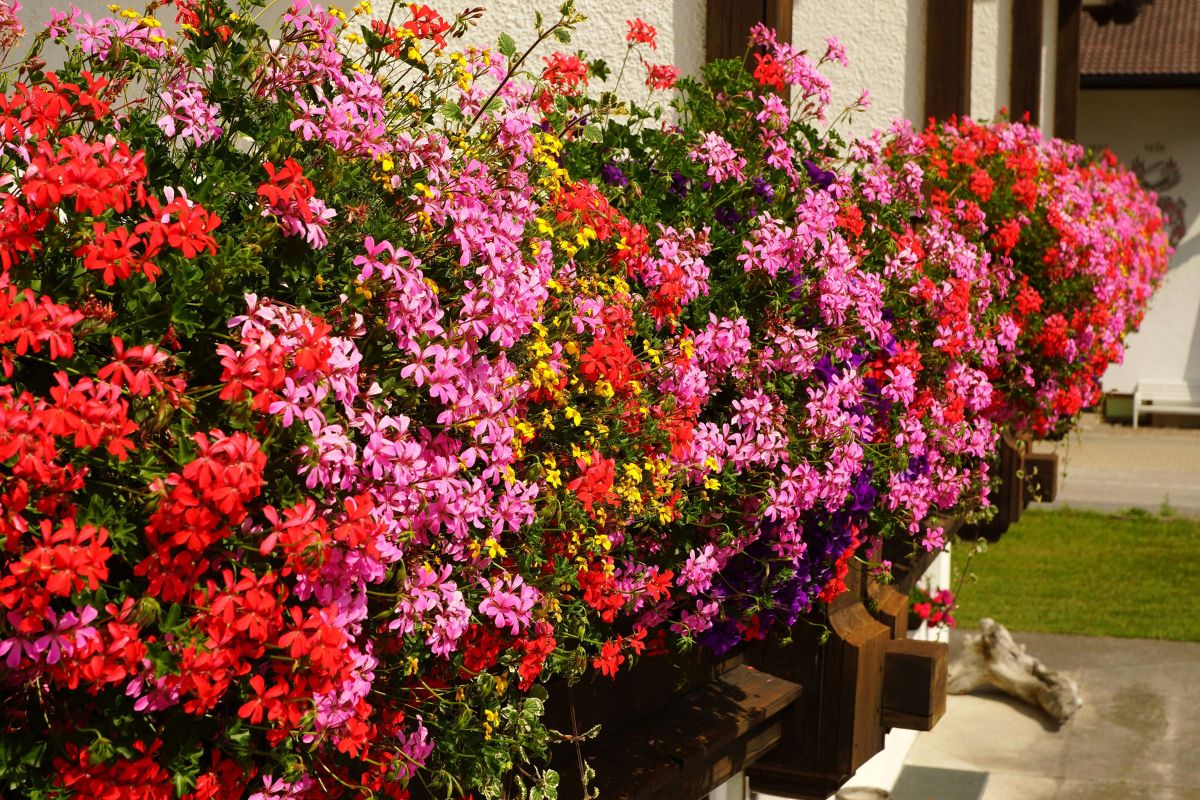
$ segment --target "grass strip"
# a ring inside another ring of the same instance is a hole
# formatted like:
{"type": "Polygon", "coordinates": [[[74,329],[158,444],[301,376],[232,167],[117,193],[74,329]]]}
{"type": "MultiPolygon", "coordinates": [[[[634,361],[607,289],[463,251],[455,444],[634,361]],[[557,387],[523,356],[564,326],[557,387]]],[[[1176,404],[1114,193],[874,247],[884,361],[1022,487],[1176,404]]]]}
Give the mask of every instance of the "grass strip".
{"type": "Polygon", "coordinates": [[[980,618],[990,616],[1013,630],[1067,634],[1200,641],[1200,520],[1166,517],[1136,510],[1110,514],[1074,510],[1030,511],[997,542],[967,561],[972,543],[957,543],[953,553],[954,586],[967,565],[956,614],[961,629],[975,628],[980,618]]]}

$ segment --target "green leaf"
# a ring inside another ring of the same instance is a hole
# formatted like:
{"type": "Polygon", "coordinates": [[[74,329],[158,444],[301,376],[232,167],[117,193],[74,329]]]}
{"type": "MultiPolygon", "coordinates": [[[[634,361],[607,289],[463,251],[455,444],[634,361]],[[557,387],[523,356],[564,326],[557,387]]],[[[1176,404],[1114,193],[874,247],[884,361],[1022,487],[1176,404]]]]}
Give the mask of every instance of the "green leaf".
{"type": "Polygon", "coordinates": [[[498,48],[503,55],[510,58],[516,54],[516,43],[512,36],[506,33],[500,33],[498,40],[498,48]]]}
{"type": "Polygon", "coordinates": [[[601,143],[603,140],[603,134],[598,125],[589,125],[584,128],[582,132],[582,138],[586,141],[594,143],[601,143]]]}
{"type": "Polygon", "coordinates": [[[571,35],[568,29],[562,28],[556,28],[554,31],[554,36],[560,42],[566,44],[571,42],[571,35]]]}

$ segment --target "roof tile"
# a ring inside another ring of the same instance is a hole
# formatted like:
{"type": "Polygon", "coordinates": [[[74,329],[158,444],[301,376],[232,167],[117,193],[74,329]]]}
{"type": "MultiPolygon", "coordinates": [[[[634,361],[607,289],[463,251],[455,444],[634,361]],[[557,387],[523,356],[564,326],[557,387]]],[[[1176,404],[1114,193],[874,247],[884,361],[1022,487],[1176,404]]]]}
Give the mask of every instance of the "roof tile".
{"type": "Polygon", "coordinates": [[[1178,75],[1200,75],[1200,0],[1155,0],[1152,5],[1144,8],[1132,23],[1100,25],[1086,13],[1082,15],[1080,63],[1082,75],[1127,76],[1178,75]]]}

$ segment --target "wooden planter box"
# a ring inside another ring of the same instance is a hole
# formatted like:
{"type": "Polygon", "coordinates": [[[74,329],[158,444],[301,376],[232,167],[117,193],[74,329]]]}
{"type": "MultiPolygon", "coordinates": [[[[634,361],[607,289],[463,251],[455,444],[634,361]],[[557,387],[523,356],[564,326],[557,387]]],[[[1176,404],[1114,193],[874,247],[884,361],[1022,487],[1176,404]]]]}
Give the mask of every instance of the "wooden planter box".
{"type": "Polygon", "coordinates": [[[932,559],[930,555],[901,572],[897,585],[881,585],[857,569],[847,576],[848,589],[822,616],[797,625],[787,643],[778,638],[750,645],[719,659],[703,651],[642,660],[635,669],[610,680],[598,676],[571,687],[555,686],[548,704],[549,725],[558,731],[585,731],[598,724],[603,727],[598,740],[557,747],[552,764],[561,773],[560,796],[565,800],[581,799],[580,760],[597,772],[593,783],[603,800],[636,800],[665,797],[695,800],[743,770],[749,774],[752,788],[791,798],[823,798],[835,791],[867,760],[882,749],[885,732],[893,726],[929,730],[944,713],[947,647],[939,643],[906,640],[907,592],[932,559]]]}
{"type": "Polygon", "coordinates": [[[1031,449],[1033,440],[1031,436],[1014,437],[1008,430],[1001,433],[998,470],[992,475],[994,482],[989,498],[998,511],[988,523],[964,526],[958,535],[965,539],[985,539],[991,542],[997,542],[1011,525],[1017,522],[1030,502],[1039,501],[1049,502],[1055,498],[1057,490],[1058,456],[1053,453],[1034,453],[1031,449]]]}

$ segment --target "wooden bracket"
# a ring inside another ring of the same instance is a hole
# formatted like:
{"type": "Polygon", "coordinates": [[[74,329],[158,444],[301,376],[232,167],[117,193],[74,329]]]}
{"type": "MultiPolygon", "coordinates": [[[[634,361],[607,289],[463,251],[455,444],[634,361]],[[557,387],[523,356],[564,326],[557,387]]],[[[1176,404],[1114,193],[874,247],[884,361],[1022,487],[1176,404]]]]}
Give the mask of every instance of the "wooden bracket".
{"type": "Polygon", "coordinates": [[[828,639],[822,643],[819,629],[803,625],[794,630],[792,644],[765,649],[765,669],[805,685],[800,725],[785,725],[780,745],[748,770],[754,790],[791,798],[827,797],[883,746],[882,690],[885,652],[893,630],[872,617],[862,601],[863,571],[856,567],[847,576],[847,591],[832,602],[827,618],[828,639]]]}
{"type": "Polygon", "coordinates": [[[948,645],[940,642],[912,640],[902,638],[892,640],[886,647],[883,693],[883,721],[886,726],[925,731],[931,730],[944,714],[946,709],[948,645]]]}
{"type": "Polygon", "coordinates": [[[1057,492],[1059,459],[1057,453],[1027,453],[1024,458],[1025,484],[1025,497],[1026,503],[1038,501],[1043,502],[1051,502],[1056,498],[1057,492]]]}
{"type": "Polygon", "coordinates": [[[995,515],[988,523],[965,525],[959,533],[960,537],[968,540],[985,539],[991,542],[998,541],[1011,525],[1019,520],[1027,503],[1025,483],[1025,459],[1030,443],[1029,438],[1016,438],[1008,430],[1001,432],[998,469],[991,476],[995,483],[989,495],[990,500],[997,510],[995,515]]]}

